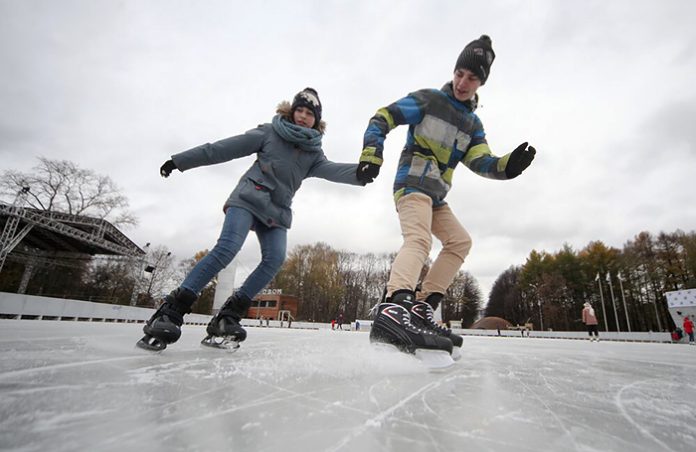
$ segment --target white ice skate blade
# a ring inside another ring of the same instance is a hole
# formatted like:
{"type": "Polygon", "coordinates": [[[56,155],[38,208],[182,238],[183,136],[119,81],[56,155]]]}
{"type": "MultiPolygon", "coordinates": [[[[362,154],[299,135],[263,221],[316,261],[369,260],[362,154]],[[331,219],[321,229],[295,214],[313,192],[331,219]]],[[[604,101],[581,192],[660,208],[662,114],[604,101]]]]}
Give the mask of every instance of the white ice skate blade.
{"type": "Polygon", "coordinates": [[[227,337],[219,338],[208,336],[201,341],[201,345],[203,348],[224,350],[230,353],[236,352],[240,347],[240,343],[227,337]]]}
{"type": "Polygon", "coordinates": [[[141,340],[136,343],[136,349],[146,351],[151,354],[158,354],[167,348],[167,343],[160,340],[152,336],[146,334],[141,340]]]}
{"type": "Polygon", "coordinates": [[[403,353],[398,348],[393,345],[385,343],[377,342],[371,342],[370,345],[376,350],[387,352],[403,353]]]}
{"type": "Polygon", "coordinates": [[[454,361],[458,361],[462,356],[461,351],[461,347],[454,346],[452,352],[451,356],[454,361]]]}
{"type": "Polygon", "coordinates": [[[416,349],[415,354],[416,358],[420,360],[424,365],[430,369],[436,370],[445,369],[455,364],[453,358],[448,352],[442,350],[438,350],[416,349]]]}
{"type": "Polygon", "coordinates": [[[445,369],[453,365],[454,361],[448,352],[439,350],[417,349],[413,355],[404,352],[391,344],[374,342],[370,344],[377,350],[393,353],[405,354],[408,356],[413,356],[417,359],[427,368],[433,370],[438,370],[445,369]]]}

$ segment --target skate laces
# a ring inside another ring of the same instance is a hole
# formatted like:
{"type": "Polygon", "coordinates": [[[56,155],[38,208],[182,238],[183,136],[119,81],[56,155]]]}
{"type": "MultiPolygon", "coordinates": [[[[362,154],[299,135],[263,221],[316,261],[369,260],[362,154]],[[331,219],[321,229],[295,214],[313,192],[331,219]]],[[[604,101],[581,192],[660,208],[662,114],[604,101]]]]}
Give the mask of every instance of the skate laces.
{"type": "Polygon", "coordinates": [[[379,311],[378,309],[380,304],[382,304],[381,301],[378,301],[369,311],[368,315],[372,318],[376,318],[377,314],[378,316],[379,311]]]}
{"type": "Polygon", "coordinates": [[[432,335],[437,334],[431,331],[426,328],[422,328],[416,324],[411,321],[411,310],[399,304],[395,303],[393,303],[403,309],[402,314],[402,318],[404,322],[406,328],[411,328],[416,331],[423,334],[432,335]]]}
{"type": "Polygon", "coordinates": [[[226,309],[221,309],[217,314],[216,316],[218,321],[224,319],[232,319],[236,322],[238,323],[241,321],[241,317],[234,311],[230,309],[224,310],[226,309]]]}
{"type": "MultiPolygon", "coordinates": [[[[393,307],[398,308],[401,314],[402,324],[404,328],[423,333],[428,334],[434,334],[434,333],[425,329],[420,328],[416,325],[411,322],[411,315],[410,310],[400,304],[399,303],[388,303],[378,303],[378,305],[386,305],[383,309],[379,310],[376,318],[388,309],[393,307]]],[[[390,317],[388,314],[384,314],[390,317]]]]}
{"type": "Polygon", "coordinates": [[[425,307],[425,311],[426,323],[428,326],[436,331],[445,335],[449,335],[451,332],[451,330],[442,326],[437,324],[433,319],[433,310],[431,306],[426,302],[422,302],[423,307],[425,307]]]}
{"type": "Polygon", "coordinates": [[[166,316],[173,320],[178,322],[179,324],[183,324],[183,314],[176,309],[176,305],[172,302],[167,301],[161,305],[158,309],[156,313],[156,317],[166,316]]]}

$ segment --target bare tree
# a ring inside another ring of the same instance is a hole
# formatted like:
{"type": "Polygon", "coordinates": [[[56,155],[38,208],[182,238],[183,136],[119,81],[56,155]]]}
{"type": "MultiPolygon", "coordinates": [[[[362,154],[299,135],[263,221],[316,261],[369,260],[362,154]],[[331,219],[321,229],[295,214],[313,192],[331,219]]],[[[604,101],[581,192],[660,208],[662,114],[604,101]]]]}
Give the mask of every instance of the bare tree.
{"type": "Polygon", "coordinates": [[[158,299],[164,295],[168,288],[172,286],[177,270],[174,266],[174,258],[169,250],[164,246],[159,246],[150,251],[146,260],[145,272],[149,274],[146,290],[146,295],[148,299],[158,299]]]}
{"type": "Polygon", "coordinates": [[[138,220],[128,211],[128,200],[109,176],[97,174],[91,170],[82,169],[74,163],[66,160],[52,160],[39,156],[39,162],[30,174],[11,170],[4,171],[0,177],[0,197],[12,202],[16,194],[24,187],[30,187],[26,203],[34,209],[60,212],[77,215],[84,215],[107,220],[118,226],[135,226],[138,220]]]}

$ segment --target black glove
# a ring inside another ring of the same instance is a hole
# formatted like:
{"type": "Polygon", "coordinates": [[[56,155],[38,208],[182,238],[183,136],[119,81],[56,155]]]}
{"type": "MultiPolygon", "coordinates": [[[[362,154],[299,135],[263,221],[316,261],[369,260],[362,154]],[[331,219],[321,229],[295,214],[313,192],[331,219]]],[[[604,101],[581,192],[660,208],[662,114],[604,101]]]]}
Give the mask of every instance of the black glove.
{"type": "Polygon", "coordinates": [[[365,184],[373,182],[378,175],[380,171],[380,165],[374,163],[368,162],[360,162],[357,168],[356,175],[357,179],[365,184]]]}
{"type": "Polygon", "coordinates": [[[160,173],[162,177],[166,178],[170,175],[173,170],[177,168],[172,159],[168,160],[162,165],[160,169],[160,173]]]}
{"type": "Polygon", "coordinates": [[[520,175],[531,163],[535,157],[536,151],[534,147],[530,146],[527,149],[528,143],[524,142],[517,147],[510,155],[505,170],[506,175],[509,180],[520,175]]]}

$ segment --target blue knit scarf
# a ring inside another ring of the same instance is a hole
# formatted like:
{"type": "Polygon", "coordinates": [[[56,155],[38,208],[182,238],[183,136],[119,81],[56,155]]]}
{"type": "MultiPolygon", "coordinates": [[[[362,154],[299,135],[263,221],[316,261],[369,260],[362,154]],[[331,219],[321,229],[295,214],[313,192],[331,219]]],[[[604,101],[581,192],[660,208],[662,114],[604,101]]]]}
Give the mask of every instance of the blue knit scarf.
{"type": "Polygon", "coordinates": [[[299,145],[303,150],[312,151],[317,151],[321,150],[322,134],[318,130],[299,126],[290,122],[279,114],[273,117],[272,125],[274,130],[285,140],[291,143],[299,145]]]}

